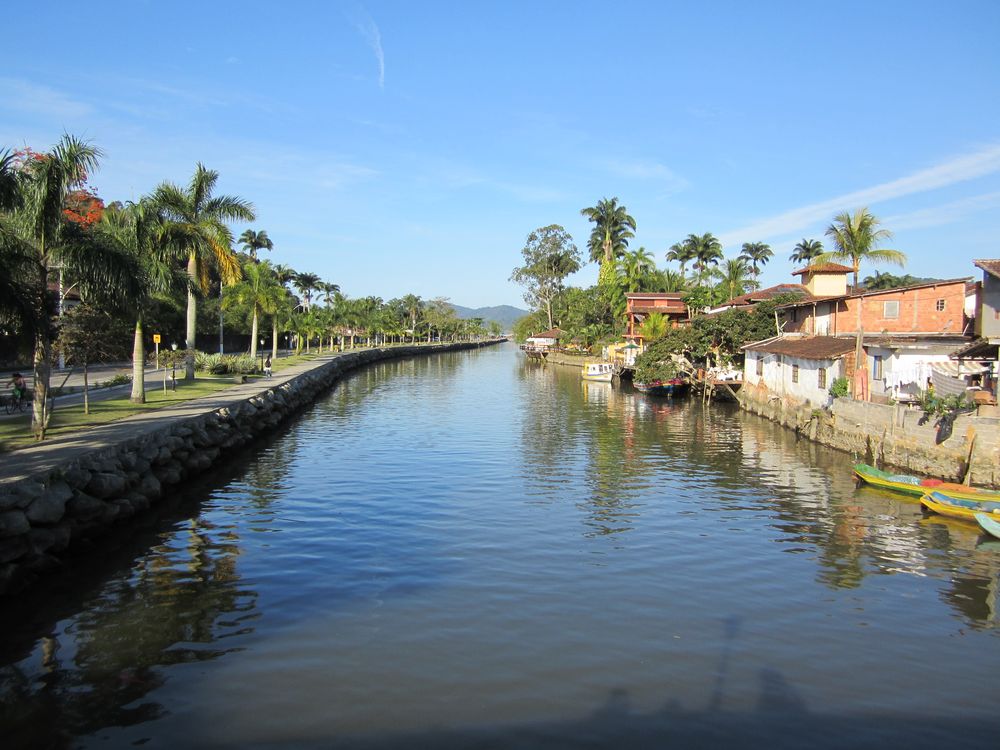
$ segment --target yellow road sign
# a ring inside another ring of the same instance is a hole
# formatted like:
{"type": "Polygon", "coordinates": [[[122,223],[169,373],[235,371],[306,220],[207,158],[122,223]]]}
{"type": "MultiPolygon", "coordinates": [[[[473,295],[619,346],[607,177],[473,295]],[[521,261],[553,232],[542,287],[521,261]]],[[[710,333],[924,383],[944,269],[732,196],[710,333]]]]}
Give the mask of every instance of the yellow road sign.
{"type": "Polygon", "coordinates": [[[157,344],[161,342],[161,335],[159,334],[153,334],[153,342],[157,344]]]}

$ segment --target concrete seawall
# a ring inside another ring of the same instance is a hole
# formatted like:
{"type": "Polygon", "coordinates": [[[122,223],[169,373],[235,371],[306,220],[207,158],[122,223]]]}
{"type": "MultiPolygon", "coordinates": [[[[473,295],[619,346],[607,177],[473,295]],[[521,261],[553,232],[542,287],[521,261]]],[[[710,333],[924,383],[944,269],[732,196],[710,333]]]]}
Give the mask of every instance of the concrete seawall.
{"type": "Polygon", "coordinates": [[[43,572],[58,568],[75,543],[109,532],[120,522],[147,511],[179,483],[216,465],[237,449],[274,427],[312,402],[346,372],[377,361],[477,348],[497,342],[389,347],[348,352],[293,366],[270,380],[259,380],[175,407],[147,413],[7,454],[0,475],[0,596],[24,590],[43,572]]]}
{"type": "Polygon", "coordinates": [[[895,467],[910,473],[958,481],[962,480],[972,447],[972,484],[1000,489],[1000,418],[963,415],[948,423],[926,418],[921,410],[899,405],[883,405],[843,398],[834,399],[830,410],[818,409],[776,396],[765,389],[746,386],[738,392],[742,408],[783,425],[816,442],[854,454],[862,461],[895,467]],[[975,435],[974,445],[969,439],[970,433],[975,435]]]}

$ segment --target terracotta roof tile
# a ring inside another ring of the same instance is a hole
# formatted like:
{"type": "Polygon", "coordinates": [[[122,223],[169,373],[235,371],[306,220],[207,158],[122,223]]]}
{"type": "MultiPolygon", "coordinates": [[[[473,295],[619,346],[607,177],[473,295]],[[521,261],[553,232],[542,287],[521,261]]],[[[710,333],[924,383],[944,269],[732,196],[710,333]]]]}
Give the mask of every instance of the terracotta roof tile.
{"type": "Polygon", "coordinates": [[[853,273],[854,269],[841,264],[831,263],[824,263],[822,264],[811,265],[792,272],[792,276],[801,275],[808,273],[853,273]]]}

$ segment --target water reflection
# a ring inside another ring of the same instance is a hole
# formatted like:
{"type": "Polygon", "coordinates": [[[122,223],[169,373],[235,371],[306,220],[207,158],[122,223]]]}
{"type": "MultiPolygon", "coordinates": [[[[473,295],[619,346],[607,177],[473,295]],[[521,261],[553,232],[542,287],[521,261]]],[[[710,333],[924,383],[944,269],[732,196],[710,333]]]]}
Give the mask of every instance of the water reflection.
{"type": "Polygon", "coordinates": [[[923,516],[916,502],[853,484],[849,458],[724,404],[650,398],[623,387],[581,382],[578,371],[523,363],[513,352],[486,352],[378,364],[347,378],[291,425],[177,502],[177,508],[74,578],[0,615],[0,729],[6,746],[132,745],[154,738],[163,745],[348,747],[586,746],[601,747],[724,746],[738,736],[743,747],[876,745],[892,739],[924,747],[961,728],[969,746],[996,729],[990,683],[996,651],[999,554],[967,524],[923,516]]]}

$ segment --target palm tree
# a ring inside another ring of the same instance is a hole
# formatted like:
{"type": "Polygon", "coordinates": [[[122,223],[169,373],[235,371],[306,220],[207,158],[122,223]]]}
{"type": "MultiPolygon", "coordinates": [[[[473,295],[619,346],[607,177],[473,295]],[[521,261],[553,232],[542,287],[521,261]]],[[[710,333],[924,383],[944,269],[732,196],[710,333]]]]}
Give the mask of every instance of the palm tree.
{"type": "Polygon", "coordinates": [[[37,296],[40,287],[33,281],[37,268],[36,256],[30,244],[20,239],[13,225],[13,212],[23,205],[22,186],[15,155],[7,150],[0,152],[0,268],[4,269],[0,276],[0,326],[15,333],[21,341],[33,341],[38,331],[47,326],[44,301],[37,296]]]}
{"type": "Polygon", "coordinates": [[[710,266],[717,266],[719,262],[724,257],[721,242],[710,233],[706,233],[701,236],[690,234],[684,242],[689,244],[694,248],[695,267],[699,286],[703,285],[705,278],[708,274],[710,266]]]}
{"type": "Polygon", "coordinates": [[[322,281],[318,281],[316,287],[317,290],[322,293],[324,304],[328,307],[331,305],[335,294],[339,292],[340,288],[338,284],[322,281]]]}
{"type": "MultiPolygon", "coordinates": [[[[696,247],[691,243],[685,240],[679,243],[676,243],[670,247],[666,254],[667,261],[677,261],[680,265],[680,273],[681,277],[685,277],[686,264],[690,261],[696,259],[696,247]]],[[[694,236],[690,234],[689,238],[694,236]]]]}
{"type": "Polygon", "coordinates": [[[753,273],[744,256],[727,259],[723,269],[714,272],[720,281],[719,286],[727,296],[725,299],[729,300],[745,293],[752,282],[751,277],[753,273]]]}
{"type": "Polygon", "coordinates": [[[247,251],[252,260],[257,260],[257,251],[262,250],[272,251],[274,246],[264,229],[259,232],[247,228],[240,236],[239,241],[247,251]]]}
{"type": "Polygon", "coordinates": [[[645,341],[652,341],[663,337],[669,328],[669,322],[667,316],[660,313],[650,313],[642,322],[639,327],[639,332],[645,341]]]}
{"type": "Polygon", "coordinates": [[[601,276],[606,273],[606,269],[610,269],[614,260],[621,257],[627,249],[629,239],[633,238],[636,227],[635,219],[627,213],[626,207],[618,204],[617,197],[610,199],[602,199],[593,207],[581,209],[581,214],[595,224],[588,241],[588,247],[590,251],[590,260],[598,262],[601,267],[601,276]]]}
{"type": "Polygon", "coordinates": [[[251,359],[255,360],[257,355],[259,315],[267,308],[273,308],[274,291],[278,286],[272,268],[267,261],[255,262],[251,259],[243,268],[243,277],[241,281],[229,287],[223,300],[223,308],[242,307],[252,310],[250,353],[251,359]]]}
{"type": "Polygon", "coordinates": [[[36,394],[32,414],[32,432],[37,441],[43,439],[50,415],[48,398],[51,367],[52,332],[47,323],[51,302],[48,290],[49,268],[60,267],[75,278],[82,295],[112,303],[134,283],[134,270],[131,263],[115,248],[97,240],[91,232],[67,221],[64,214],[68,196],[74,188],[84,183],[88,173],[96,168],[101,154],[99,149],[70,135],[64,135],[49,152],[30,158],[16,169],[9,156],[5,157],[0,179],[3,201],[7,206],[0,231],[7,255],[17,260],[18,266],[3,269],[8,275],[19,270],[28,275],[13,282],[23,294],[19,300],[4,300],[0,307],[12,308],[30,305],[35,309],[24,321],[34,329],[34,382],[36,394]]]}
{"type": "Polygon", "coordinates": [[[821,262],[837,260],[851,261],[854,274],[854,287],[858,286],[859,267],[862,260],[875,264],[890,263],[902,266],[906,263],[906,255],[898,250],[878,249],[877,247],[882,241],[891,239],[892,233],[888,230],[878,228],[879,220],[864,207],[852,213],[845,212],[836,216],[833,223],[827,228],[826,233],[832,240],[836,249],[822,254],[814,260],[821,262]]]}
{"type": "Polygon", "coordinates": [[[619,262],[619,270],[624,282],[626,291],[631,292],[639,291],[650,274],[656,270],[654,257],[643,247],[633,252],[625,251],[622,258],[619,262]]]}
{"type": "Polygon", "coordinates": [[[307,312],[311,310],[312,293],[318,289],[318,285],[321,281],[320,277],[315,274],[307,272],[302,272],[297,274],[293,280],[293,284],[303,296],[304,300],[304,307],[307,312]]]}
{"type": "Polygon", "coordinates": [[[815,258],[823,253],[823,246],[821,241],[812,239],[803,238],[795,247],[790,259],[791,263],[804,263],[809,264],[815,258]]]}
{"type": "Polygon", "coordinates": [[[760,271],[759,267],[765,265],[774,254],[768,244],[759,242],[752,243],[744,243],[739,257],[742,258],[750,265],[755,284],[759,287],[758,279],[760,271]]]}
{"type": "Polygon", "coordinates": [[[234,283],[241,278],[241,268],[232,247],[232,234],[225,222],[234,220],[254,221],[255,214],[252,204],[239,197],[211,195],[218,180],[218,173],[198,163],[189,186],[185,189],[166,181],[156,188],[152,198],[154,204],[169,221],[166,231],[172,243],[187,255],[187,271],[189,282],[187,301],[185,379],[193,379],[197,310],[196,288],[206,293],[209,283],[209,263],[214,263],[218,269],[222,285],[234,283]]]}
{"type": "Polygon", "coordinates": [[[407,294],[402,299],[402,303],[410,320],[410,326],[411,336],[414,342],[416,341],[416,331],[417,321],[423,309],[423,302],[419,296],[412,294],[407,294]]]}
{"type": "Polygon", "coordinates": [[[299,274],[289,266],[282,264],[276,264],[273,268],[275,276],[280,284],[284,286],[295,279],[299,274]]]}
{"type": "Polygon", "coordinates": [[[137,277],[138,294],[126,302],[135,319],[132,362],[133,377],[130,398],[131,403],[145,403],[144,375],[145,363],[145,352],[143,340],[145,315],[155,293],[182,292],[184,288],[183,278],[176,270],[174,264],[176,256],[164,241],[163,220],[146,199],[136,203],[128,203],[119,208],[111,207],[104,212],[97,229],[111,242],[117,243],[124,251],[134,257],[139,273],[137,277]]]}

